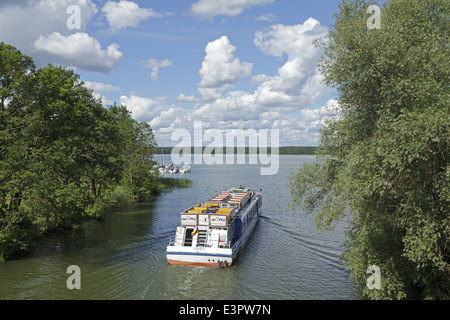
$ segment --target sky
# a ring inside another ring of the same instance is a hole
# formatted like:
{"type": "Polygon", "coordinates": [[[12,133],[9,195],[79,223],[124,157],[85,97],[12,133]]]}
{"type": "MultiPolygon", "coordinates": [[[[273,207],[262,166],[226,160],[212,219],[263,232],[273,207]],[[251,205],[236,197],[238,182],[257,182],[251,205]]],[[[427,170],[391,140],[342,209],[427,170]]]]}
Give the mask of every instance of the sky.
{"type": "Polygon", "coordinates": [[[332,15],[338,11],[338,0],[132,0],[0,0],[0,41],[13,45],[23,53],[32,57],[38,67],[44,67],[49,63],[74,69],[84,83],[100,98],[105,106],[115,103],[127,106],[135,120],[149,122],[159,146],[174,146],[173,136],[175,131],[182,129],[193,132],[194,122],[201,122],[203,130],[214,129],[222,131],[275,129],[279,131],[279,146],[312,146],[318,144],[319,133],[326,119],[336,116],[337,105],[335,91],[325,85],[317,66],[317,60],[324,52],[313,45],[314,38],[326,36],[333,21],[332,15]]]}

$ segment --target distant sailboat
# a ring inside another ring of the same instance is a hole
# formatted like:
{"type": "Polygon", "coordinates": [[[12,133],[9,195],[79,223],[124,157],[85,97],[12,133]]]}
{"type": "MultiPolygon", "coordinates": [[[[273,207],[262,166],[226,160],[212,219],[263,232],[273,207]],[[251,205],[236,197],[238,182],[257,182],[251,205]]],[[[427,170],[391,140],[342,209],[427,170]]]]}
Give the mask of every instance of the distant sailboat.
{"type": "Polygon", "coordinates": [[[168,169],[166,167],[164,161],[164,151],[161,147],[162,157],[162,164],[159,168],[160,175],[162,175],[166,174],[168,169]]]}
{"type": "Polygon", "coordinates": [[[191,172],[191,166],[188,164],[186,164],[178,171],[182,174],[188,173],[191,172]]]}

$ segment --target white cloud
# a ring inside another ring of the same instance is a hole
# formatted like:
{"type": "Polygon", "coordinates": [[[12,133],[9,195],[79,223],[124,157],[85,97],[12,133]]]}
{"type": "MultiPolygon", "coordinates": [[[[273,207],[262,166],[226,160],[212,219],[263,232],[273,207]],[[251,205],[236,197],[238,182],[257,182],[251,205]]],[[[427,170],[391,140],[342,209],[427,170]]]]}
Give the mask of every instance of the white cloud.
{"type": "Polygon", "coordinates": [[[103,105],[112,105],[114,102],[111,100],[107,99],[107,97],[101,93],[106,92],[121,90],[118,86],[114,86],[114,85],[97,82],[84,81],[84,85],[85,87],[90,89],[93,90],[93,93],[96,98],[101,99],[103,105]]]}
{"type": "Polygon", "coordinates": [[[193,15],[199,16],[203,18],[212,18],[219,15],[230,16],[236,16],[241,14],[244,10],[249,8],[253,6],[261,5],[265,5],[273,2],[273,0],[213,0],[215,1],[207,0],[200,0],[193,4],[189,10],[189,12],[193,15]]]}
{"type": "Polygon", "coordinates": [[[154,113],[155,115],[149,123],[151,127],[163,133],[172,133],[174,128],[183,128],[192,125],[188,122],[191,122],[190,114],[183,109],[179,107],[169,106],[171,107],[162,106],[155,108],[154,113]]]}
{"type": "Polygon", "coordinates": [[[272,22],[277,20],[276,16],[273,14],[264,14],[262,15],[261,15],[255,18],[255,21],[259,21],[272,22]]]}
{"type": "Polygon", "coordinates": [[[117,86],[114,86],[114,85],[96,82],[85,81],[84,83],[87,88],[91,89],[95,92],[98,93],[103,92],[116,91],[121,89],[117,86]]]}
{"type": "Polygon", "coordinates": [[[0,39],[5,42],[16,47],[25,54],[32,56],[38,67],[44,66],[48,63],[56,63],[91,71],[107,72],[119,64],[122,54],[118,49],[117,44],[111,44],[106,49],[102,49],[100,43],[94,38],[86,33],[87,25],[98,12],[96,5],[90,0],[25,0],[0,4],[0,39]],[[78,6],[80,15],[80,29],[72,29],[68,27],[68,23],[73,13],[66,11],[72,5],[78,6]]]}
{"type": "MultiPolygon", "coordinates": [[[[321,26],[319,22],[313,19],[308,19],[302,24],[291,26],[275,25],[265,30],[256,33],[254,42],[264,53],[278,57],[287,56],[287,61],[280,67],[275,75],[260,74],[253,77],[251,83],[259,85],[255,92],[230,92],[223,98],[222,93],[238,80],[240,75],[247,75],[251,72],[250,68],[246,74],[237,67],[232,71],[224,72],[222,65],[230,65],[229,61],[237,58],[223,58],[231,55],[226,50],[225,40],[209,43],[211,53],[205,57],[204,65],[201,70],[202,81],[199,86],[199,91],[207,98],[202,85],[207,88],[211,99],[200,109],[206,114],[232,119],[234,115],[247,117],[249,113],[260,114],[267,112],[279,112],[283,114],[295,112],[313,105],[316,100],[330,91],[323,82],[323,78],[317,68],[316,59],[321,55],[321,51],[313,46],[313,42],[316,37],[326,33],[327,29],[321,26]],[[228,63],[220,63],[216,55],[228,63]],[[229,78],[230,82],[224,81],[229,78]]],[[[235,65],[239,65],[239,60],[236,61],[235,65]]]]}
{"type": "Polygon", "coordinates": [[[264,74],[258,74],[260,75],[256,75],[252,77],[251,82],[253,84],[258,84],[263,83],[270,78],[270,77],[264,74]]]}
{"type": "Polygon", "coordinates": [[[320,124],[324,124],[325,121],[337,115],[329,110],[328,111],[328,106],[331,102],[329,101],[326,106],[316,109],[304,109],[299,112],[302,114],[302,119],[309,122],[314,124],[315,125],[320,124]]]}
{"type": "Polygon", "coordinates": [[[320,108],[316,109],[306,109],[300,110],[301,115],[304,120],[314,123],[317,125],[324,125],[326,121],[335,118],[339,116],[340,109],[339,106],[338,101],[334,99],[328,100],[326,105],[320,108]]]}
{"type": "Polygon", "coordinates": [[[141,97],[134,95],[128,96],[120,96],[120,103],[125,106],[130,111],[133,118],[138,121],[143,121],[149,123],[154,132],[158,142],[158,145],[165,146],[170,146],[171,136],[175,129],[189,127],[190,129],[193,123],[191,116],[191,112],[182,108],[174,106],[169,106],[165,104],[165,97],[155,98],[141,97]]]}
{"type": "Polygon", "coordinates": [[[137,27],[141,21],[151,17],[161,17],[162,15],[152,10],[154,9],[141,8],[135,2],[124,0],[120,0],[119,2],[109,1],[103,6],[102,11],[106,16],[106,18],[111,27],[118,30],[123,29],[129,27],[137,27]]]}
{"type": "Polygon", "coordinates": [[[203,61],[199,74],[201,78],[201,82],[198,84],[199,90],[205,100],[212,100],[220,98],[222,93],[223,92],[233,86],[236,82],[242,78],[250,75],[253,67],[252,63],[243,62],[235,55],[236,47],[234,47],[226,36],[222,36],[222,37],[207,44],[206,49],[205,48],[206,55],[203,61]]]}
{"type": "Polygon", "coordinates": [[[196,98],[194,95],[186,96],[186,95],[182,93],[183,94],[179,94],[176,98],[177,101],[184,102],[189,102],[196,103],[200,102],[200,99],[196,98]]]}
{"type": "MultiPolygon", "coordinates": [[[[278,74],[266,78],[255,93],[257,103],[268,107],[281,106],[288,112],[304,108],[312,104],[316,99],[324,94],[329,90],[322,81],[323,77],[318,70],[316,62],[322,52],[314,46],[313,42],[316,37],[326,35],[327,29],[321,25],[317,20],[310,18],[302,24],[291,26],[280,25],[275,25],[266,30],[256,32],[254,42],[264,53],[278,57],[287,56],[287,60],[285,64],[278,69],[278,74]]],[[[259,80],[263,80],[263,76],[259,75],[254,81],[259,80]]]]}
{"type": "Polygon", "coordinates": [[[163,68],[168,67],[173,65],[173,62],[167,59],[163,60],[158,60],[154,58],[151,58],[145,62],[144,68],[150,69],[152,70],[151,77],[154,81],[158,79],[159,72],[159,68],[163,68]]]}
{"type": "Polygon", "coordinates": [[[185,109],[180,107],[165,105],[163,100],[133,96],[129,97],[121,97],[122,104],[127,106],[132,113],[133,118],[139,121],[145,121],[149,123],[154,131],[159,145],[164,146],[172,146],[171,137],[173,132],[177,129],[186,129],[192,134],[194,121],[202,121],[203,129],[217,129],[223,132],[227,130],[248,129],[278,129],[280,133],[280,145],[317,145],[321,129],[325,124],[326,120],[334,118],[338,115],[337,101],[329,100],[325,106],[314,109],[303,109],[299,113],[297,118],[277,111],[257,113],[250,95],[240,92],[234,92],[226,99],[221,99],[214,102],[190,109],[185,109]]]}
{"type": "Polygon", "coordinates": [[[27,0],[23,1],[17,1],[0,4],[0,40],[16,47],[24,53],[32,56],[38,65],[46,65],[49,61],[47,56],[41,52],[36,52],[34,43],[40,35],[46,36],[54,32],[58,32],[63,35],[69,35],[75,31],[67,28],[67,20],[71,17],[67,12],[67,8],[72,5],[77,5],[80,9],[80,28],[76,32],[85,32],[87,24],[98,11],[94,3],[90,0],[62,0],[58,1],[52,0],[27,0]]]}
{"type": "Polygon", "coordinates": [[[148,122],[152,120],[158,113],[153,108],[163,105],[166,97],[155,98],[151,98],[141,97],[134,95],[128,96],[120,96],[120,103],[125,106],[126,106],[129,111],[131,111],[133,118],[138,121],[143,121],[148,122]]]}
{"type": "MultiPolygon", "coordinates": [[[[171,133],[178,129],[186,129],[192,133],[194,120],[203,122],[204,129],[232,130],[239,129],[278,129],[280,133],[281,145],[317,145],[320,131],[327,119],[336,117],[338,108],[335,100],[329,100],[325,106],[318,108],[311,108],[318,99],[330,91],[322,81],[322,77],[318,71],[316,61],[321,54],[320,50],[313,46],[313,40],[318,36],[323,35],[328,31],[315,19],[308,19],[302,24],[290,26],[275,25],[255,34],[254,44],[264,53],[277,58],[285,57],[286,59],[273,75],[261,74],[253,76],[250,82],[259,86],[254,92],[238,91],[230,91],[242,77],[251,75],[252,64],[240,61],[236,54],[236,49],[225,36],[209,43],[205,48],[206,55],[199,73],[201,78],[198,88],[204,99],[203,104],[197,103],[189,109],[166,105],[161,101],[133,96],[126,102],[138,120],[149,122],[155,132],[159,145],[166,146],[171,145],[171,133]]],[[[181,94],[175,99],[185,102],[201,102],[193,96],[181,94]]]]}
{"type": "Polygon", "coordinates": [[[54,32],[46,37],[41,35],[34,43],[35,49],[40,52],[43,52],[54,58],[60,62],[66,64],[85,70],[107,73],[119,64],[123,55],[119,50],[118,44],[112,44],[103,50],[100,44],[96,39],[85,33],[80,32],[65,36],[58,32],[54,32]]]}

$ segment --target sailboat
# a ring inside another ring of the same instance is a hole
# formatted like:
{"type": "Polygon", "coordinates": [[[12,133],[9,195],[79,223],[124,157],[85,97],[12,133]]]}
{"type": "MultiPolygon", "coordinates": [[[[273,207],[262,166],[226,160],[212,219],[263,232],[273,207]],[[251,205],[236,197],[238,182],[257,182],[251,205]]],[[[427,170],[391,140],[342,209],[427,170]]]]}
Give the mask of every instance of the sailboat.
{"type": "Polygon", "coordinates": [[[162,155],[162,164],[159,168],[160,175],[162,175],[166,174],[168,169],[166,167],[164,163],[164,152],[161,147],[162,155]]]}
{"type": "Polygon", "coordinates": [[[179,171],[180,174],[183,174],[191,172],[191,166],[188,164],[184,164],[182,168],[179,171]]]}

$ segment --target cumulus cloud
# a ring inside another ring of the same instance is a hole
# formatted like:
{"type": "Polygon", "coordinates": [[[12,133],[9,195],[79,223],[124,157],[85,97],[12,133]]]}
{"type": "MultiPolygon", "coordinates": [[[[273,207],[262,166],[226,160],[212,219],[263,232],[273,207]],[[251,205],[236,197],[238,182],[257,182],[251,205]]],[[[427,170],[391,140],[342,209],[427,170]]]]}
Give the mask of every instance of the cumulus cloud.
{"type": "Polygon", "coordinates": [[[124,95],[120,97],[120,103],[125,106],[126,106],[128,110],[132,113],[133,118],[138,121],[143,121],[148,122],[155,118],[155,116],[160,113],[154,110],[155,107],[159,107],[164,104],[165,99],[164,97],[158,98],[151,98],[141,97],[134,95],[126,96],[124,95]]]}
{"type": "Polygon", "coordinates": [[[137,27],[141,21],[147,19],[151,17],[161,17],[162,15],[152,10],[154,9],[141,8],[135,2],[124,0],[120,0],[119,2],[109,1],[103,6],[102,11],[106,16],[107,21],[111,27],[118,30],[123,29],[129,27],[137,27]]]}
{"type": "Polygon", "coordinates": [[[54,32],[47,36],[41,35],[34,43],[35,49],[40,52],[44,52],[58,61],[84,70],[107,73],[119,64],[123,54],[119,50],[118,44],[112,44],[103,50],[100,44],[97,40],[86,33],[79,32],[66,36],[58,32],[54,32]]]}
{"type": "MultiPolygon", "coordinates": [[[[317,68],[316,60],[321,54],[320,50],[313,46],[314,39],[326,33],[327,29],[321,26],[317,20],[309,19],[302,24],[292,26],[276,25],[255,34],[254,44],[266,54],[278,57],[287,56],[287,61],[277,71],[274,75],[258,74],[251,79],[251,83],[258,84],[258,88],[253,92],[229,92],[223,97],[222,93],[226,90],[244,74],[250,74],[251,69],[246,73],[238,67],[232,68],[226,72],[222,65],[230,66],[230,62],[237,58],[227,54],[228,43],[223,38],[209,44],[208,53],[201,70],[202,80],[199,86],[199,91],[207,98],[203,87],[207,87],[211,99],[196,112],[196,116],[201,117],[212,114],[214,118],[232,119],[242,117],[248,117],[252,114],[257,115],[278,112],[282,114],[292,113],[309,107],[319,98],[330,91],[323,82],[323,78],[317,68]],[[228,63],[219,63],[220,58],[216,58],[216,54],[228,63]],[[227,83],[226,79],[231,79],[227,83]]],[[[237,60],[234,64],[239,67],[240,62],[237,60]]]]}
{"type": "Polygon", "coordinates": [[[232,130],[241,129],[278,129],[280,133],[280,145],[317,145],[320,130],[325,124],[327,119],[332,119],[338,115],[339,109],[336,100],[329,100],[326,105],[318,108],[311,107],[316,103],[317,99],[323,97],[329,90],[322,81],[322,77],[317,69],[316,59],[321,55],[320,49],[313,47],[313,40],[317,37],[326,34],[327,29],[314,19],[308,19],[304,23],[296,25],[274,25],[255,34],[254,43],[262,52],[283,62],[279,68],[274,70],[274,74],[259,74],[252,77],[249,81],[258,87],[252,92],[233,90],[233,88],[242,77],[251,75],[253,64],[241,62],[236,54],[236,49],[225,36],[209,43],[205,48],[206,55],[199,73],[201,78],[198,88],[204,99],[202,103],[193,96],[179,95],[175,100],[183,102],[197,102],[193,107],[187,108],[167,105],[149,98],[132,97],[127,103],[139,119],[148,121],[154,130],[160,145],[171,145],[171,133],[178,129],[186,129],[192,133],[194,121],[202,121],[204,129],[232,130]]]}
{"type": "Polygon", "coordinates": [[[47,57],[41,53],[36,51],[34,45],[35,40],[41,35],[45,36],[54,32],[58,32],[63,35],[70,35],[74,30],[67,28],[67,22],[71,15],[67,13],[68,6],[77,5],[80,9],[80,28],[75,32],[85,32],[87,24],[97,12],[98,10],[94,3],[90,0],[63,0],[59,1],[47,0],[27,0],[23,1],[9,1],[0,3],[0,39],[4,42],[13,45],[25,53],[32,56],[38,64],[47,64],[47,57]]]}
{"type": "MultiPolygon", "coordinates": [[[[256,99],[259,104],[269,106],[283,105],[287,112],[306,107],[311,104],[319,97],[326,93],[328,89],[322,81],[324,79],[317,68],[316,63],[321,54],[320,50],[313,46],[313,42],[317,37],[325,35],[327,31],[317,20],[310,18],[302,24],[292,26],[280,25],[275,25],[263,31],[258,31],[255,35],[254,43],[266,54],[278,57],[287,56],[287,60],[285,64],[278,69],[278,74],[267,78],[261,84],[256,93],[256,99]]],[[[259,74],[258,79],[263,79],[263,76],[259,74]]]]}
{"type": "Polygon", "coordinates": [[[207,44],[206,49],[205,48],[206,55],[203,61],[199,74],[201,78],[201,82],[198,84],[199,90],[205,100],[212,100],[220,98],[222,93],[223,92],[231,87],[242,78],[250,75],[253,67],[252,63],[243,62],[235,55],[236,47],[232,45],[227,36],[222,36],[222,37],[207,44]]]}
{"type": "Polygon", "coordinates": [[[106,98],[102,93],[105,92],[115,91],[120,90],[120,87],[109,84],[108,84],[97,82],[84,81],[84,86],[92,90],[95,97],[99,99],[101,99],[103,105],[110,105],[114,102],[106,98]]]}
{"type": "Polygon", "coordinates": [[[244,10],[249,8],[253,6],[261,5],[265,5],[273,2],[273,0],[213,0],[215,1],[207,0],[199,0],[190,7],[189,13],[193,15],[211,19],[212,18],[219,15],[230,16],[236,16],[241,14],[244,10]]]}
{"type": "Polygon", "coordinates": [[[276,16],[273,14],[264,14],[255,18],[255,21],[258,21],[263,22],[261,21],[268,22],[272,22],[277,20],[276,16]]]}
{"type": "Polygon", "coordinates": [[[48,63],[57,63],[86,70],[106,73],[119,64],[122,55],[117,44],[112,44],[102,50],[100,43],[94,38],[86,33],[87,25],[98,12],[96,5],[90,0],[24,0],[22,1],[10,1],[0,3],[0,39],[5,42],[16,47],[24,53],[31,56],[39,67],[44,66],[48,63]],[[73,18],[73,11],[67,11],[70,6],[77,6],[80,15],[75,29],[68,27],[73,18]]]}
{"type": "Polygon", "coordinates": [[[256,75],[252,77],[251,82],[253,84],[258,84],[263,83],[270,78],[268,75],[262,74],[258,74],[260,75],[256,75]]]}
{"type": "Polygon", "coordinates": [[[190,109],[167,105],[163,101],[135,96],[127,97],[121,97],[121,102],[131,110],[133,118],[139,121],[148,121],[155,133],[159,146],[172,146],[171,138],[174,131],[178,129],[183,129],[193,134],[193,127],[194,121],[202,121],[204,130],[215,129],[224,132],[228,130],[269,129],[278,129],[280,133],[280,145],[317,145],[321,129],[325,125],[325,121],[338,117],[337,101],[329,100],[326,105],[319,108],[309,108],[301,110],[297,118],[277,111],[258,113],[252,112],[251,107],[254,102],[247,100],[251,97],[241,92],[233,92],[234,100],[230,97],[190,109]],[[240,106],[235,102],[240,99],[240,106]]]}
{"type": "Polygon", "coordinates": [[[182,93],[183,94],[179,94],[176,98],[177,101],[183,102],[187,102],[196,103],[200,102],[200,99],[196,98],[194,95],[186,96],[186,95],[182,93]]]}
{"type": "Polygon", "coordinates": [[[109,84],[102,83],[98,82],[94,82],[86,81],[84,83],[85,87],[86,87],[93,90],[93,91],[97,93],[104,92],[115,91],[120,90],[120,87],[109,84]]]}
{"type": "Polygon", "coordinates": [[[159,73],[159,69],[162,68],[168,67],[173,65],[173,62],[167,59],[163,60],[158,60],[154,58],[151,58],[145,62],[144,68],[150,69],[152,70],[151,77],[153,80],[157,80],[158,78],[159,73]]]}

